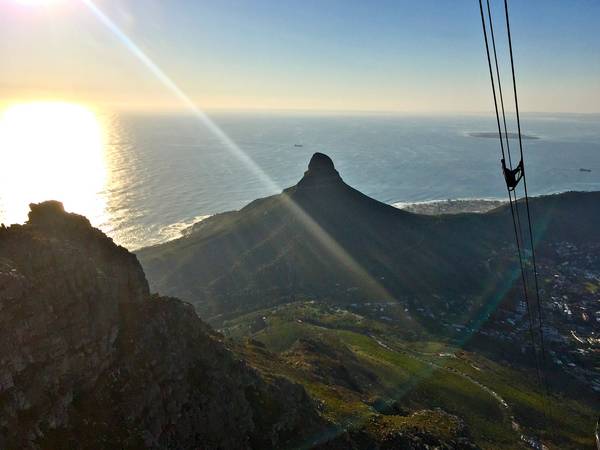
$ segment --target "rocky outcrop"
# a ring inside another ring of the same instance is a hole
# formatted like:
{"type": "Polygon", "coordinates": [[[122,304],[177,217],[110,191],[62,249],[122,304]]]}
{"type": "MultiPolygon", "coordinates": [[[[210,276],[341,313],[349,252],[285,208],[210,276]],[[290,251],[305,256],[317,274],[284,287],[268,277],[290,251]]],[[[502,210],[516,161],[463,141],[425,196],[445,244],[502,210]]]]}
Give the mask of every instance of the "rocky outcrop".
{"type": "Polygon", "coordinates": [[[311,158],[309,162],[308,169],[298,184],[299,188],[313,188],[334,183],[341,183],[342,180],[338,172],[335,168],[334,164],[330,157],[322,153],[316,152],[311,158]]]}
{"type": "Polygon", "coordinates": [[[364,386],[380,385],[376,374],[364,367],[353,352],[344,345],[336,346],[330,345],[324,341],[315,339],[301,338],[295,342],[293,346],[282,355],[284,360],[297,369],[318,379],[325,384],[341,386],[359,393],[364,392],[364,386]]]}
{"type": "Polygon", "coordinates": [[[150,295],[145,276],[135,256],[92,227],[83,216],[65,213],[59,202],[47,202],[31,206],[28,223],[0,229],[0,448],[200,448],[207,449],[278,448],[320,423],[312,402],[302,387],[280,378],[264,379],[227,348],[220,336],[198,318],[191,306],[176,299],[150,295]]]}
{"type": "Polygon", "coordinates": [[[447,413],[440,409],[417,411],[408,416],[374,416],[366,423],[361,426],[353,427],[315,448],[319,450],[356,450],[368,448],[374,450],[393,450],[397,449],[418,450],[428,450],[432,449],[445,450],[461,449],[466,450],[477,450],[481,448],[471,440],[469,431],[462,420],[456,416],[447,413]]]}

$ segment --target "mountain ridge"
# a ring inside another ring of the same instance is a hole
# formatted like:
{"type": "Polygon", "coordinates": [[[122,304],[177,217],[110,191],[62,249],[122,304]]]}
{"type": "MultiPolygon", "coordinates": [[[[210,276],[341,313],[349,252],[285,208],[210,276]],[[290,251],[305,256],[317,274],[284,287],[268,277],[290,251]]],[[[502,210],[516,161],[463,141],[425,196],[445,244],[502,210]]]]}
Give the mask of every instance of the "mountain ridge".
{"type": "MultiPolygon", "coordinates": [[[[403,211],[373,199],[346,184],[336,170],[330,157],[316,153],[299,183],[278,194],[253,201],[240,210],[217,215],[197,224],[184,238],[136,251],[153,288],[191,301],[203,317],[219,322],[221,315],[233,315],[278,303],[284,303],[302,295],[315,298],[396,298],[400,296],[423,296],[480,292],[487,286],[501,284],[502,272],[512,270],[517,261],[506,255],[498,259],[497,247],[508,248],[514,241],[509,208],[501,207],[484,214],[458,214],[450,216],[423,216],[403,211]]],[[[542,232],[549,226],[557,237],[567,234],[578,239],[599,235],[588,220],[578,220],[573,211],[596,218],[600,216],[595,200],[600,197],[598,193],[569,193],[556,196],[536,198],[530,201],[534,217],[540,219],[535,230],[542,232]]]]}

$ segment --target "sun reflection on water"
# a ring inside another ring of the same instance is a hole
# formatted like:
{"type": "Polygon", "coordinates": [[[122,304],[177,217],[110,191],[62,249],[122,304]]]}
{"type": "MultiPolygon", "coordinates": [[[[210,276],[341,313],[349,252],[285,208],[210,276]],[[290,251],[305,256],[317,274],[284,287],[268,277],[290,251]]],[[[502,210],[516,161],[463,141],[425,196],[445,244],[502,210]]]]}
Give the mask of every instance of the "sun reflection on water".
{"type": "Polygon", "coordinates": [[[107,169],[104,145],[104,126],[96,113],[81,105],[62,102],[35,102],[10,105],[0,113],[0,222],[7,224],[25,222],[29,203],[55,199],[63,202],[66,210],[86,215],[95,226],[106,221],[106,201],[103,194],[107,181],[107,169]]]}

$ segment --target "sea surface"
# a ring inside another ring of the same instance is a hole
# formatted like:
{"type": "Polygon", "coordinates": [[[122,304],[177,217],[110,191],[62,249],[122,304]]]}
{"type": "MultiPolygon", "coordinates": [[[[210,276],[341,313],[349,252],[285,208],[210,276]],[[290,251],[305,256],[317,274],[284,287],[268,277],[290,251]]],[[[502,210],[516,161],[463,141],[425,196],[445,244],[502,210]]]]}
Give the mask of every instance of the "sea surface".
{"type": "MultiPolygon", "coordinates": [[[[94,224],[112,236],[115,241],[132,249],[165,241],[179,236],[182,229],[212,214],[240,208],[256,198],[274,194],[299,181],[313,152],[323,152],[331,157],[344,181],[364,193],[383,202],[401,205],[409,203],[451,199],[505,199],[506,192],[500,169],[500,147],[497,139],[471,136],[470,133],[493,132],[496,125],[493,116],[434,116],[325,114],[222,113],[209,116],[224,134],[220,134],[195,117],[172,114],[103,114],[101,120],[105,134],[102,145],[106,167],[106,176],[101,189],[93,194],[101,200],[99,209],[75,211],[88,214],[94,224]]],[[[522,120],[522,132],[540,139],[523,141],[530,194],[537,195],[573,190],[600,190],[600,115],[544,115],[526,114],[522,120]]],[[[510,139],[513,158],[518,158],[518,141],[510,139]]]]}

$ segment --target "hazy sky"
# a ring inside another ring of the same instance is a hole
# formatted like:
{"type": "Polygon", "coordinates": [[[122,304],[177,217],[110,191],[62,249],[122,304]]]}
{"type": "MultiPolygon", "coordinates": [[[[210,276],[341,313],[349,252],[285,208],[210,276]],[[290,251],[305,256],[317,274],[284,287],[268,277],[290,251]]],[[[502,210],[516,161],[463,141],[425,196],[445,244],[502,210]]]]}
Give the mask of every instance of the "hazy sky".
{"type": "MultiPolygon", "coordinates": [[[[491,97],[477,0],[364,0],[96,0],[96,4],[201,108],[249,108],[404,111],[419,112],[490,111],[491,97]]],[[[0,98],[3,102],[34,99],[61,99],[135,108],[169,108],[177,106],[177,100],[92,13],[82,0],[0,0],[0,98]]],[[[511,13],[518,79],[523,111],[600,112],[600,0],[513,0],[511,13]]],[[[497,13],[497,32],[504,31],[500,1],[491,2],[497,13]]],[[[503,60],[504,75],[509,76],[508,67],[503,60]]]]}

